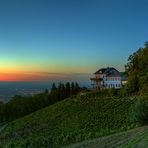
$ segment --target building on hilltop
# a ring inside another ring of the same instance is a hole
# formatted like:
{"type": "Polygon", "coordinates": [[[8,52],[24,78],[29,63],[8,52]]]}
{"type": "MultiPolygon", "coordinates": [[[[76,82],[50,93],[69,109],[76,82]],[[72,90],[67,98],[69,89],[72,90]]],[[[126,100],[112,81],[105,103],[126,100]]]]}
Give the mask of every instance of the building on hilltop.
{"type": "Polygon", "coordinates": [[[94,89],[106,89],[113,88],[118,89],[122,87],[122,81],[121,76],[119,71],[112,67],[107,67],[109,68],[102,68],[97,71],[93,74],[95,74],[95,77],[94,78],[90,78],[91,81],[94,89]]]}

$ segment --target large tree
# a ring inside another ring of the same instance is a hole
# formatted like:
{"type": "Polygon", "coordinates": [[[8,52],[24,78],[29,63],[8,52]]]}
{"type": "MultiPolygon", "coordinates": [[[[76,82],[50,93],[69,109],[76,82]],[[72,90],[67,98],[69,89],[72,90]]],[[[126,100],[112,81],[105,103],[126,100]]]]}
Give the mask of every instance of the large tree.
{"type": "Polygon", "coordinates": [[[127,85],[129,93],[131,94],[132,93],[147,93],[148,91],[148,42],[145,42],[145,44],[144,48],[139,48],[136,52],[131,55],[130,56],[128,60],[128,62],[126,66],[126,71],[128,75],[128,85],[127,85]]]}

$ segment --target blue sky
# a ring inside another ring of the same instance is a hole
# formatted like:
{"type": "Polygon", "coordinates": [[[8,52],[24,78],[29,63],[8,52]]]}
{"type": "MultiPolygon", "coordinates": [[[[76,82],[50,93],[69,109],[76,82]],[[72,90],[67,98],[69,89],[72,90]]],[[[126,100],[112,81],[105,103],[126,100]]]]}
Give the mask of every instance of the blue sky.
{"type": "Polygon", "coordinates": [[[41,79],[53,79],[57,78],[61,79],[65,78],[70,79],[87,79],[87,76],[102,67],[112,66],[123,72],[124,66],[127,62],[127,57],[140,47],[143,47],[144,42],[148,40],[147,36],[148,34],[147,30],[148,22],[147,16],[148,12],[147,8],[148,4],[148,0],[0,0],[0,73],[4,78],[7,74],[7,79],[12,80],[16,79],[8,76],[14,74],[14,78],[20,76],[20,79],[27,79],[31,72],[30,79],[35,76],[36,80],[41,79]],[[42,73],[42,77],[37,74],[42,73]]]}

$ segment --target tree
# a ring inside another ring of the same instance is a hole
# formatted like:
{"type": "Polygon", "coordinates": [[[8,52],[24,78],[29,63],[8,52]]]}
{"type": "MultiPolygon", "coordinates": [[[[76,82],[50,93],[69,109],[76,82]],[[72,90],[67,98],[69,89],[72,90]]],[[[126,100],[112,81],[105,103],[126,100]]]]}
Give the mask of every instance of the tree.
{"type": "Polygon", "coordinates": [[[48,89],[45,89],[44,93],[47,94],[48,94],[48,89]]]}
{"type": "Polygon", "coordinates": [[[54,82],[52,85],[51,91],[53,91],[57,90],[57,88],[54,82]]]}
{"type": "MultiPolygon", "coordinates": [[[[129,56],[128,62],[126,66],[126,72],[128,75],[128,81],[127,86],[129,94],[132,94],[142,92],[143,94],[143,89],[147,91],[148,93],[148,80],[147,82],[148,78],[148,42],[145,42],[145,47],[143,48],[139,48],[136,52],[129,56]]],[[[146,93],[145,91],[144,93],[146,93]]]]}
{"type": "Polygon", "coordinates": [[[70,97],[71,93],[70,83],[68,81],[66,84],[66,98],[70,97]]]}
{"type": "Polygon", "coordinates": [[[78,92],[80,91],[80,87],[78,83],[76,81],[75,85],[75,89],[77,93],[78,92]]]}
{"type": "Polygon", "coordinates": [[[148,42],[147,40],[144,44],[145,47],[148,47],[148,42]]]}
{"type": "Polygon", "coordinates": [[[56,83],[53,83],[51,89],[50,95],[49,99],[52,100],[52,102],[54,102],[58,100],[58,89],[55,84],[56,83]],[[53,100],[54,100],[55,101],[53,101],[53,100]]]}
{"type": "Polygon", "coordinates": [[[62,100],[66,98],[66,92],[65,85],[64,84],[60,82],[58,88],[58,92],[57,90],[59,100],[62,100]]]}
{"type": "Polygon", "coordinates": [[[75,93],[75,85],[73,81],[71,84],[71,95],[74,95],[75,93]]]}

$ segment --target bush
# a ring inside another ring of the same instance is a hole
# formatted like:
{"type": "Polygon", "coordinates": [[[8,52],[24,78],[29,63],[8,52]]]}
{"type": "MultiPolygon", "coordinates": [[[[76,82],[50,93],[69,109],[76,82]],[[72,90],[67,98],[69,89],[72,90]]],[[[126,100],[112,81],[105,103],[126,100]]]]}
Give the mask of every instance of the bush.
{"type": "Polygon", "coordinates": [[[145,125],[148,124],[148,99],[147,97],[143,97],[141,98],[137,98],[137,99],[132,107],[132,121],[136,122],[141,125],[145,125]]]}

